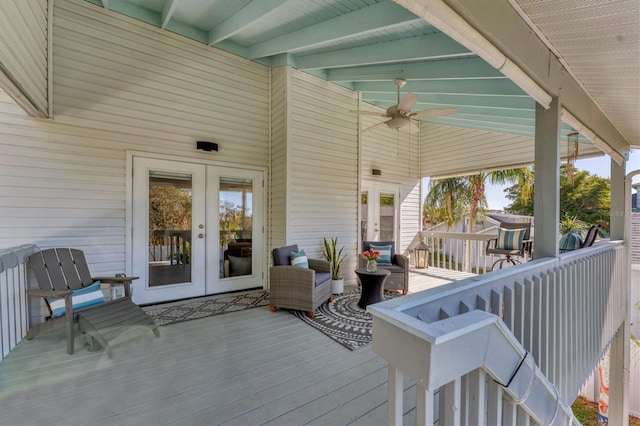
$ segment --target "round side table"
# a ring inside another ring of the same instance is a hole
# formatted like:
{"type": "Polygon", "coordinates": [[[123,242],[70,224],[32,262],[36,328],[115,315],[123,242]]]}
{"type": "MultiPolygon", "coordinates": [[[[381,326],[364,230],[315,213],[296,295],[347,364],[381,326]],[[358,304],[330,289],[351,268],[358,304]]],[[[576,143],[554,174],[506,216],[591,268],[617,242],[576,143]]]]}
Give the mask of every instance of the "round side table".
{"type": "Polygon", "coordinates": [[[380,302],[385,300],[383,292],[385,279],[391,274],[389,270],[380,268],[375,272],[367,272],[365,268],[359,268],[354,271],[360,279],[361,287],[361,297],[358,306],[364,310],[368,305],[380,302]]]}

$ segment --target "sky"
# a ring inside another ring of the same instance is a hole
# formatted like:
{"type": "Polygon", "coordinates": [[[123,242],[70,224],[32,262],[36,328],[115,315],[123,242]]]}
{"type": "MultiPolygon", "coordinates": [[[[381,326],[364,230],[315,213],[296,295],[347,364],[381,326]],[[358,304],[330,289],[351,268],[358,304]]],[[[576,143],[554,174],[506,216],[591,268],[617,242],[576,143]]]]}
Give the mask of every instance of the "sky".
{"type": "MultiPolygon", "coordinates": [[[[610,157],[606,156],[583,159],[578,159],[575,165],[577,169],[585,170],[592,174],[606,178],[610,178],[610,157]]],[[[486,194],[488,206],[492,210],[501,210],[512,202],[505,197],[504,189],[512,185],[509,184],[505,185],[492,185],[487,182],[486,189],[486,194]]],[[[634,170],[640,169],[640,150],[633,150],[627,163],[626,172],[634,170]]],[[[640,175],[638,175],[633,178],[633,183],[640,182],[640,175]]],[[[426,192],[428,189],[428,178],[423,180],[426,192]]]]}

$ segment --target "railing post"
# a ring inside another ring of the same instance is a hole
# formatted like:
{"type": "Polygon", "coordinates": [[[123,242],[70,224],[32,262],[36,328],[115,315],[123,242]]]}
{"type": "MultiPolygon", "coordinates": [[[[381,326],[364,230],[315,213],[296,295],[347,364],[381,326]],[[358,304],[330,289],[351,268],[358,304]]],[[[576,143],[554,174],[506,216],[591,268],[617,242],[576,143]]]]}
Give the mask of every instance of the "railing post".
{"type": "Polygon", "coordinates": [[[401,425],[403,421],[402,417],[403,415],[403,373],[392,365],[388,363],[388,425],[401,425]]]}
{"type": "Polygon", "coordinates": [[[617,332],[612,343],[609,355],[609,399],[608,420],[609,424],[614,425],[628,426],[629,422],[629,390],[630,368],[630,332],[629,321],[625,321],[620,327],[617,332]]]}
{"type": "MultiPolygon", "coordinates": [[[[434,405],[434,395],[433,391],[427,389],[418,383],[416,385],[416,425],[432,426],[434,423],[433,409],[434,405]]],[[[395,424],[402,425],[401,421],[395,424]]]]}

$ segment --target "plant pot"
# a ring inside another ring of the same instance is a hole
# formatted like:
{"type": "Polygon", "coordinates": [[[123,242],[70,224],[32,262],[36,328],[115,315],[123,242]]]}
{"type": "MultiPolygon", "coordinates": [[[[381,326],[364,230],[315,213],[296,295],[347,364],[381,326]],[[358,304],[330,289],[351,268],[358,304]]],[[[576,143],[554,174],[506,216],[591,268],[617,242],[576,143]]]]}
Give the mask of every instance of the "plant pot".
{"type": "Polygon", "coordinates": [[[337,280],[331,280],[332,295],[333,294],[342,294],[344,291],[344,279],[339,279],[337,280]]]}

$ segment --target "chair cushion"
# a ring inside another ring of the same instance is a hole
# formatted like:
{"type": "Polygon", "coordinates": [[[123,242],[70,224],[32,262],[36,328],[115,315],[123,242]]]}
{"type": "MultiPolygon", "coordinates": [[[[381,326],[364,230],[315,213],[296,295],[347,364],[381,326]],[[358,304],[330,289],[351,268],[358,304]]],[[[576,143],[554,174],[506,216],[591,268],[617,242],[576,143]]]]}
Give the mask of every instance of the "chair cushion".
{"type": "Polygon", "coordinates": [[[580,233],[574,232],[570,232],[563,235],[560,240],[559,247],[560,251],[570,251],[578,249],[582,247],[582,237],[580,233]]]}
{"type": "Polygon", "coordinates": [[[509,229],[499,228],[496,246],[496,249],[503,250],[519,250],[522,248],[522,244],[526,230],[525,228],[515,229],[509,229]]]}
{"type": "Polygon", "coordinates": [[[388,270],[392,273],[403,273],[405,272],[404,268],[403,268],[400,266],[392,264],[388,265],[384,265],[378,264],[379,268],[388,270]]]}
{"type": "Polygon", "coordinates": [[[331,273],[320,272],[316,272],[315,275],[315,284],[314,282],[315,287],[317,287],[322,284],[331,279],[331,273]]]}
{"type": "Polygon", "coordinates": [[[291,261],[290,256],[291,252],[298,252],[298,245],[291,245],[280,248],[273,249],[273,257],[274,265],[291,265],[291,261]]]}
{"type": "Polygon", "coordinates": [[[252,257],[246,257],[228,256],[230,265],[229,266],[229,276],[242,276],[251,274],[252,264],[252,257]]]}
{"type": "MultiPolygon", "coordinates": [[[[103,303],[106,301],[103,293],[101,289],[101,281],[97,281],[90,285],[90,286],[79,289],[72,292],[72,309],[75,310],[103,303]]],[[[54,318],[59,317],[65,314],[65,298],[47,298],[47,301],[51,309],[52,313],[51,317],[54,318]]]]}
{"type": "Polygon", "coordinates": [[[363,241],[362,248],[363,252],[369,250],[371,245],[383,246],[387,245],[391,245],[391,254],[390,252],[391,259],[393,259],[395,254],[395,245],[393,241],[363,241]]]}
{"type": "Polygon", "coordinates": [[[378,265],[391,265],[392,255],[391,257],[392,244],[382,245],[370,244],[370,248],[374,250],[379,252],[379,256],[376,260],[378,265]]]}
{"type": "Polygon", "coordinates": [[[303,249],[298,252],[294,251],[295,252],[291,252],[290,256],[291,260],[291,265],[296,267],[305,268],[309,268],[309,264],[308,259],[303,249]]]}

